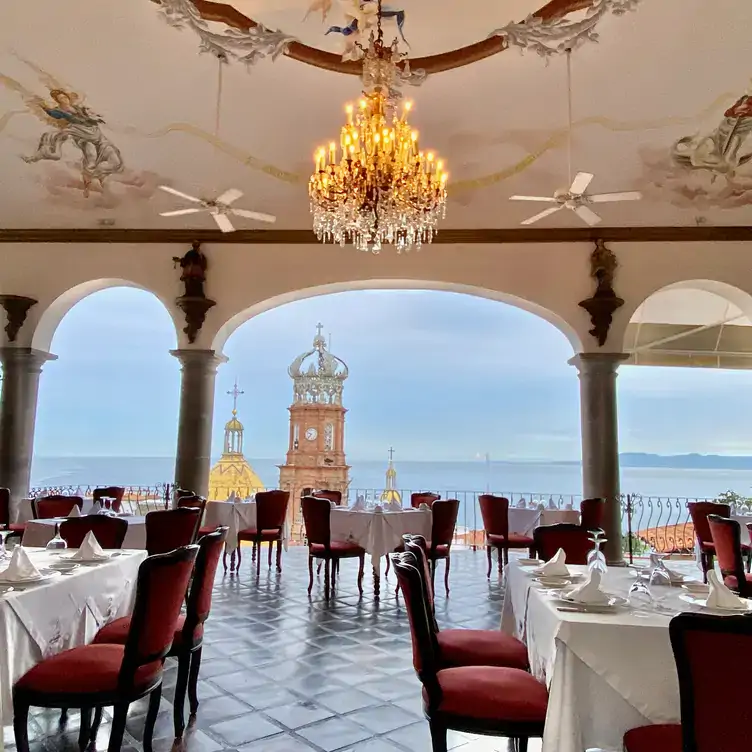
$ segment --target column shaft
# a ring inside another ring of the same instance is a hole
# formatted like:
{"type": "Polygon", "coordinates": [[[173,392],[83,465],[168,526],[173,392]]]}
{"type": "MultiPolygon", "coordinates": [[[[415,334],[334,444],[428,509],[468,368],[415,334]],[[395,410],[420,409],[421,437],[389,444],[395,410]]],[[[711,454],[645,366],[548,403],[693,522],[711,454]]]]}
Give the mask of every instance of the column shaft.
{"type": "Polygon", "coordinates": [[[580,353],[569,362],[578,368],[580,382],[583,494],[585,498],[601,497],[607,501],[604,526],[608,541],[605,548],[608,563],[619,564],[623,562],[621,520],[616,382],[617,365],[628,357],[621,353],[580,353]]]}
{"type": "Polygon", "coordinates": [[[57,357],[46,352],[23,347],[16,348],[5,347],[0,349],[0,359],[3,365],[2,397],[0,401],[0,486],[9,488],[11,496],[11,519],[14,519],[21,501],[29,493],[39,382],[42,366],[46,361],[57,357]]]}
{"type": "Polygon", "coordinates": [[[213,350],[186,350],[171,350],[171,354],[179,359],[182,367],[178,433],[174,483],[178,487],[187,489],[204,496],[208,493],[208,487],[211,459],[211,448],[216,370],[218,365],[227,359],[217,356],[213,350]]]}

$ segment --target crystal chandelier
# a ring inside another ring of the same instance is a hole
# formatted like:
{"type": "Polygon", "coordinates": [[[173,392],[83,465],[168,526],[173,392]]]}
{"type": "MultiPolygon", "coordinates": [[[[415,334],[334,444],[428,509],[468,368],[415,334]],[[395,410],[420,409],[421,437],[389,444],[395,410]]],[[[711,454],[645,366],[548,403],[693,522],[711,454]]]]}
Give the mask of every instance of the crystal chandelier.
{"type": "Polygon", "coordinates": [[[412,104],[406,101],[399,116],[396,111],[401,72],[397,64],[401,57],[395,40],[391,47],[384,47],[381,23],[381,0],[378,0],[377,35],[371,34],[369,46],[364,49],[363,68],[364,91],[357,110],[350,104],[346,105],[347,122],[341,129],[339,149],[334,141],[314,154],[315,170],[309,181],[309,193],[314,232],[320,241],[354,245],[358,250],[379,253],[383,244],[394,244],[400,253],[431,242],[439,219],[445,216],[447,172],[433,152],[420,150],[418,132],[412,129],[407,120],[412,104]]]}

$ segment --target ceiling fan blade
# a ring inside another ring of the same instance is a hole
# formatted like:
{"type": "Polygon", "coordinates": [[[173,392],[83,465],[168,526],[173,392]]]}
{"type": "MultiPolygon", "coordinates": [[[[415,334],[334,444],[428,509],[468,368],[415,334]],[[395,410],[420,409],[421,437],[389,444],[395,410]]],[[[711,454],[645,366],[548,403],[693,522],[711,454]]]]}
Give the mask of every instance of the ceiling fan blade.
{"type": "Polygon", "coordinates": [[[537,214],[521,222],[522,225],[530,225],[556,212],[560,211],[563,207],[563,204],[558,206],[548,208],[537,214]]]}
{"type": "Polygon", "coordinates": [[[592,195],[587,197],[591,203],[602,203],[624,201],[632,201],[642,199],[642,193],[638,191],[630,191],[628,192],[617,192],[592,195]]]}
{"type": "Polygon", "coordinates": [[[190,214],[199,213],[204,210],[197,208],[188,208],[166,212],[161,212],[159,216],[166,217],[170,217],[186,215],[190,214]]]}
{"type": "Polygon", "coordinates": [[[237,189],[229,189],[216,198],[215,202],[220,204],[229,205],[238,199],[243,196],[243,192],[237,189]]]}
{"type": "Polygon", "coordinates": [[[553,197],[531,196],[519,195],[515,195],[510,197],[509,196],[509,200],[520,201],[528,201],[541,202],[554,203],[558,200],[553,197]]]}
{"type": "Polygon", "coordinates": [[[276,217],[268,214],[242,209],[229,209],[230,213],[246,218],[268,223],[272,223],[276,222],[276,217]]]}
{"type": "Polygon", "coordinates": [[[192,196],[177,190],[169,186],[164,185],[160,185],[159,188],[164,191],[170,193],[174,195],[195,203],[205,203],[202,199],[192,196]]]}
{"type": "Polygon", "coordinates": [[[587,206],[577,206],[573,211],[584,221],[591,226],[597,225],[602,221],[600,216],[598,215],[587,206]]]}
{"type": "Polygon", "coordinates": [[[226,233],[233,232],[235,229],[230,220],[225,214],[212,212],[212,215],[214,219],[221,231],[226,233]]]}
{"type": "Polygon", "coordinates": [[[592,180],[593,180],[594,176],[593,174],[583,172],[579,172],[574,178],[569,190],[570,193],[576,195],[580,195],[584,193],[592,180]]]}

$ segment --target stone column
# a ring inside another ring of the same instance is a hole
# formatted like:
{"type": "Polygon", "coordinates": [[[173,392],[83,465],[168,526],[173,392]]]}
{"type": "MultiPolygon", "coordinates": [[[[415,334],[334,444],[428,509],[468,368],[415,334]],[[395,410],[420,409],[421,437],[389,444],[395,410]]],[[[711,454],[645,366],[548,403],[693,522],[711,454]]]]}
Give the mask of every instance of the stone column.
{"type": "Polygon", "coordinates": [[[608,541],[605,547],[606,557],[610,564],[623,564],[621,521],[616,378],[618,365],[629,356],[622,353],[580,353],[568,362],[577,367],[580,381],[583,491],[584,498],[602,497],[607,500],[604,527],[608,541]]]}
{"type": "Polygon", "coordinates": [[[11,496],[11,519],[14,519],[22,499],[28,497],[33,449],[39,380],[43,364],[57,357],[49,353],[25,347],[1,347],[0,360],[3,365],[2,397],[0,401],[0,486],[9,488],[11,496]]]}
{"type": "Polygon", "coordinates": [[[218,365],[227,360],[222,356],[217,356],[214,350],[184,349],[170,352],[180,361],[182,372],[176,461],[174,482],[177,487],[187,489],[205,497],[208,492],[208,485],[211,461],[211,445],[216,373],[218,365]]]}

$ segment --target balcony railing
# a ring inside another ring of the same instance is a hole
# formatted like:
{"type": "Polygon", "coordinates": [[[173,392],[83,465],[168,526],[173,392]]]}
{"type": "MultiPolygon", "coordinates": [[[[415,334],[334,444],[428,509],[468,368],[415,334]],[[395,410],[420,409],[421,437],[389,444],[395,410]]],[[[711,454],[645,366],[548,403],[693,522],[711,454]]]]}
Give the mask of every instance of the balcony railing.
{"type": "MultiPolygon", "coordinates": [[[[144,515],[150,511],[168,508],[170,504],[172,489],[172,485],[168,483],[163,483],[150,486],[124,486],[125,490],[122,505],[123,511],[139,515],[144,515]]],[[[30,488],[29,497],[34,498],[50,495],[62,495],[79,496],[85,499],[92,499],[94,489],[103,486],[89,485],[62,485],[30,488]]]]}

